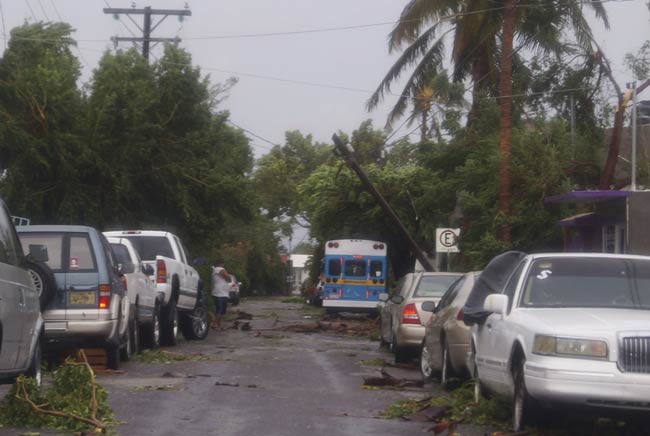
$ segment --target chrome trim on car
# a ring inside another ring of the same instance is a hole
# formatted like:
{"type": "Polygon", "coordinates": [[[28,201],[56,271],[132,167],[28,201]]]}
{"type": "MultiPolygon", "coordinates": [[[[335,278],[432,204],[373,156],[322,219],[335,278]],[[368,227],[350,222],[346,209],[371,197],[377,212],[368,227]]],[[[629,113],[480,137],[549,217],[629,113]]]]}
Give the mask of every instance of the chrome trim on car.
{"type": "Polygon", "coordinates": [[[628,336],[626,337],[622,337],[620,342],[619,365],[619,369],[624,372],[635,373],[650,374],[650,336],[628,336]]]}

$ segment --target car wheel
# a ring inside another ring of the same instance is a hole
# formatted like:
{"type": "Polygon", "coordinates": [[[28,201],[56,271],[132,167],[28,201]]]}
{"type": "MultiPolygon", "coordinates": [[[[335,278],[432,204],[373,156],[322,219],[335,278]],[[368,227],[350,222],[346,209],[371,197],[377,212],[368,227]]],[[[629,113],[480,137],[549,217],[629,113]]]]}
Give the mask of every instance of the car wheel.
{"type": "Polygon", "coordinates": [[[28,272],[38,294],[41,309],[44,309],[51,300],[56,292],[56,281],[54,275],[49,267],[44,262],[35,262],[27,260],[26,264],[28,272]]]}
{"type": "Polygon", "coordinates": [[[432,379],[433,374],[433,370],[430,364],[430,351],[424,340],[423,342],[420,355],[420,368],[422,376],[424,381],[428,381],[432,379]]]}
{"type": "Polygon", "coordinates": [[[127,330],[124,336],[125,341],[122,347],[120,347],[120,360],[125,361],[129,361],[133,353],[133,348],[132,335],[133,323],[130,321],[127,326],[127,330]]]}
{"type": "Polygon", "coordinates": [[[176,305],[176,301],[172,299],[169,303],[165,311],[165,315],[162,320],[160,332],[160,341],[162,345],[173,346],[177,345],[177,338],[179,326],[178,319],[178,313],[176,305]]]}
{"type": "Polygon", "coordinates": [[[33,354],[29,368],[26,373],[26,376],[34,378],[38,386],[40,387],[42,383],[42,355],[41,342],[39,337],[36,343],[35,349],[33,354]]]}
{"type": "Polygon", "coordinates": [[[182,333],[186,339],[193,340],[202,340],[207,337],[209,329],[209,315],[207,306],[202,302],[197,302],[196,306],[192,312],[184,317],[181,326],[182,333]]]}
{"type": "Polygon", "coordinates": [[[536,407],[535,400],[529,396],[526,386],[524,374],[525,358],[522,356],[516,366],[513,374],[515,390],[514,395],[512,417],[512,427],[515,432],[520,432],[524,430],[525,426],[529,424],[533,421],[536,411],[536,407]]]}
{"type": "Polygon", "coordinates": [[[487,391],[483,387],[480,381],[479,372],[476,360],[475,346],[472,343],[471,354],[468,360],[469,371],[474,383],[473,396],[474,394],[474,401],[477,405],[482,398],[489,398],[487,391]]]}
{"type": "Polygon", "coordinates": [[[114,370],[119,370],[120,362],[120,347],[112,344],[105,347],[107,359],[107,368],[114,370]]]}
{"type": "Polygon", "coordinates": [[[156,304],[154,308],[153,315],[151,323],[144,326],[142,330],[143,344],[145,348],[154,349],[158,348],[160,344],[160,305],[156,304]]]}
{"type": "Polygon", "coordinates": [[[442,346],[441,367],[440,382],[443,387],[448,383],[450,378],[454,376],[453,369],[451,365],[448,346],[444,338],[441,344],[442,346]]]}

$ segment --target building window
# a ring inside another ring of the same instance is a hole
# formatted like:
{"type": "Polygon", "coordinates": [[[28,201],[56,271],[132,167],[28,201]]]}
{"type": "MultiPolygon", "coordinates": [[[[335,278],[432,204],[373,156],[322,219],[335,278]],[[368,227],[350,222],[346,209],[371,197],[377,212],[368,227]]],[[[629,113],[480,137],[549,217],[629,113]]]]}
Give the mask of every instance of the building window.
{"type": "Polygon", "coordinates": [[[624,225],[620,224],[610,225],[603,226],[602,247],[602,251],[605,253],[625,253],[626,229],[624,225]]]}

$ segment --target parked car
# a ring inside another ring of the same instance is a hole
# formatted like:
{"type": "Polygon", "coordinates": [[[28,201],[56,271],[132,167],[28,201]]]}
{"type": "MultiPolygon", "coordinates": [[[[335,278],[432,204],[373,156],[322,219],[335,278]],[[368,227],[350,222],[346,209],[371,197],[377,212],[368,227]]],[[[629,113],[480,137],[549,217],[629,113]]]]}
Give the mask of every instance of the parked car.
{"type": "Polygon", "coordinates": [[[470,366],[476,380],[476,394],[479,398],[482,389],[511,398],[513,407],[512,429],[520,431],[537,416],[541,405],[563,404],[646,411],[650,410],[650,272],[650,257],[608,254],[551,254],[528,255],[523,257],[498,293],[488,287],[475,288],[467,302],[477,303],[483,297],[485,316],[473,320],[471,343],[470,366]]]}
{"type": "Polygon", "coordinates": [[[438,302],[447,290],[462,274],[455,273],[422,272],[406,274],[397,284],[394,292],[390,297],[386,294],[380,294],[380,333],[381,341],[389,344],[389,348],[395,355],[395,361],[399,363],[407,360],[415,351],[420,349],[424,335],[424,325],[429,319],[431,312],[422,311],[422,303],[426,301],[438,302]]]}
{"type": "Polygon", "coordinates": [[[198,272],[191,266],[187,252],[177,235],[164,231],[142,230],[106,231],[107,236],[124,238],[130,240],[140,256],[144,264],[152,267],[157,292],[161,297],[162,304],[161,311],[160,340],[162,345],[176,345],[179,328],[187,339],[194,339],[201,340],[206,338],[209,330],[209,316],[206,302],[203,297],[202,286],[198,272]]]}
{"type": "Polygon", "coordinates": [[[231,281],[229,284],[230,287],[229,292],[229,301],[235,306],[239,304],[240,300],[240,290],[241,282],[238,282],[235,275],[231,274],[231,281]]]}
{"type": "Polygon", "coordinates": [[[116,237],[108,237],[107,239],[115,256],[118,266],[124,275],[124,282],[131,306],[130,310],[131,336],[126,352],[128,356],[139,351],[141,343],[145,348],[158,348],[160,341],[160,313],[161,299],[157,294],[155,284],[149,276],[153,275],[153,267],[143,264],[138,253],[128,239],[116,237]]]}
{"type": "Polygon", "coordinates": [[[28,264],[45,260],[39,247],[34,246],[27,262],[12,220],[4,203],[0,200],[0,336],[0,382],[12,382],[17,375],[24,374],[34,377],[39,385],[41,381],[41,345],[43,322],[40,310],[39,295],[28,270],[28,264]]]}
{"type": "Polygon", "coordinates": [[[107,367],[118,370],[121,350],[127,347],[131,335],[129,323],[130,304],[121,280],[121,273],[106,238],[94,228],[83,226],[53,225],[40,225],[38,226],[21,226],[17,229],[23,249],[32,251],[32,247],[42,247],[47,254],[46,264],[53,273],[56,290],[52,299],[42,311],[44,322],[44,347],[51,349],[58,349],[70,347],[102,347],[107,351],[107,367]]]}
{"type": "Polygon", "coordinates": [[[467,357],[469,350],[470,337],[471,333],[470,329],[463,321],[463,307],[471,291],[480,272],[469,272],[464,275],[449,288],[437,305],[430,301],[424,302],[421,309],[433,313],[425,327],[425,332],[420,355],[420,367],[424,379],[430,379],[436,372],[440,374],[440,384],[445,384],[450,377],[467,375],[467,357]]]}

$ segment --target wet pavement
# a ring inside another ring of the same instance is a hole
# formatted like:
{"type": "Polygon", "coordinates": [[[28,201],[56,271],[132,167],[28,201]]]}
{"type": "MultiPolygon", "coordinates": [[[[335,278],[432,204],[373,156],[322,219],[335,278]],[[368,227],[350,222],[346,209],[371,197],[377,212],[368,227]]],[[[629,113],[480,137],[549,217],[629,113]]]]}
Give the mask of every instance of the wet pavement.
{"type": "MultiPolygon", "coordinates": [[[[361,364],[379,359],[391,360],[391,356],[385,351],[379,350],[378,343],[367,338],[354,338],[344,334],[324,332],[309,333],[284,330],[287,326],[306,325],[308,330],[320,319],[320,312],[296,303],[283,303],[280,298],[245,300],[234,309],[252,314],[252,320],[229,321],[224,331],[211,330],[206,341],[180,341],[178,346],[162,350],[196,357],[202,360],[167,363],[125,362],[122,367],[126,374],[98,375],[97,381],[107,389],[116,420],[125,422],[113,428],[119,435],[265,435],[393,435],[425,433],[431,424],[377,418],[378,414],[396,401],[412,398],[419,399],[426,397],[426,391],[421,388],[407,388],[400,390],[362,389],[364,377],[380,376],[381,367],[361,364]]],[[[342,321],[347,326],[368,323],[366,316],[355,316],[342,321]]],[[[0,435],[21,435],[25,430],[0,429],[0,435]]],[[[57,433],[40,431],[43,436],[57,433]]],[[[419,373],[412,368],[413,378],[419,373]]]]}

